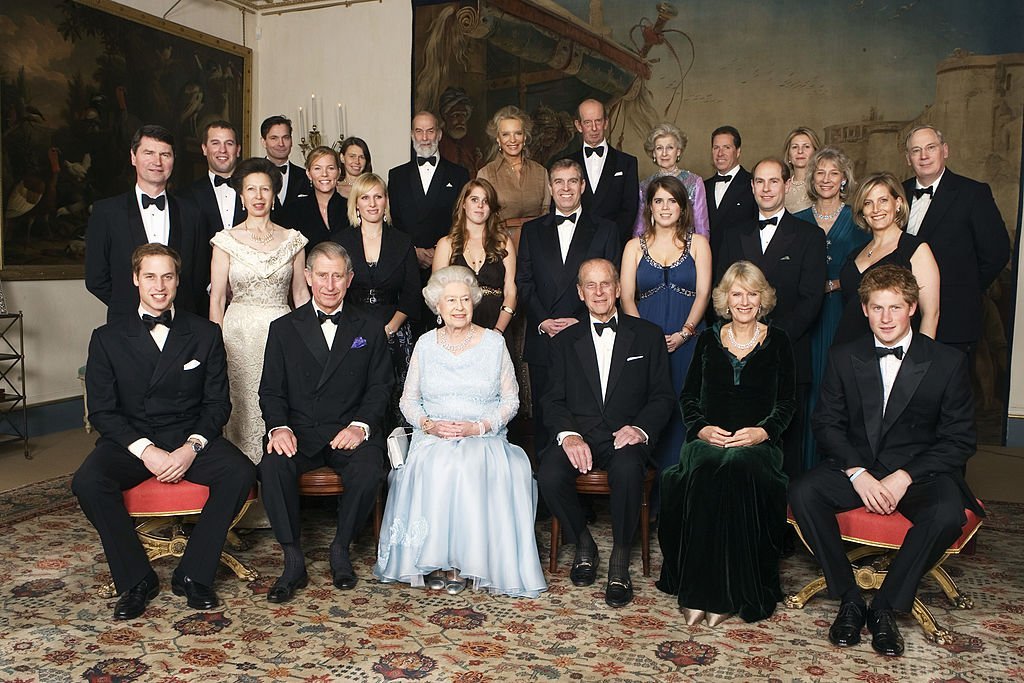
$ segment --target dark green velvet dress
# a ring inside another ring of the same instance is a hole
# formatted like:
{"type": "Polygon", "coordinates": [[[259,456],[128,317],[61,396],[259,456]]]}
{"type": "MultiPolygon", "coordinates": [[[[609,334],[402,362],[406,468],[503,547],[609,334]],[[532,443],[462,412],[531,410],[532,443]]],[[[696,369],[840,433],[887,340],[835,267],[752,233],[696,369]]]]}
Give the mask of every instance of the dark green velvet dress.
{"type": "Polygon", "coordinates": [[[734,613],[750,623],[770,616],[782,596],[778,566],[785,524],[787,479],[782,470],[781,435],[789,423],[795,410],[793,351],[787,335],[779,329],[771,326],[765,339],[740,361],[720,343],[721,322],[699,336],[680,401],[688,433],[678,464],[667,469],[662,476],[662,500],[658,534],[665,561],[657,588],[678,597],[679,606],[719,613],[734,613]],[[766,429],[770,440],[751,447],[719,448],[697,438],[698,432],[710,424],[729,431],[756,426],[766,429]]]}

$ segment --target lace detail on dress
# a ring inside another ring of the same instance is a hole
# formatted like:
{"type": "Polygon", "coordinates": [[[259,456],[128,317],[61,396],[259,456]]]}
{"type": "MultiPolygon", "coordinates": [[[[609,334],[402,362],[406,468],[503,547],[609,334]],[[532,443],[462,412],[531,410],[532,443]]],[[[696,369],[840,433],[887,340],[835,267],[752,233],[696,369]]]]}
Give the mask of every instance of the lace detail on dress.
{"type": "Polygon", "coordinates": [[[670,280],[670,271],[690,258],[692,232],[687,238],[683,252],[672,264],[665,266],[656,261],[650,255],[644,234],[639,236],[640,243],[642,250],[642,257],[650,266],[663,272],[663,281],[653,288],[638,293],[638,299],[645,299],[666,288],[689,297],[696,297],[696,292],[679,286],[670,280]]]}

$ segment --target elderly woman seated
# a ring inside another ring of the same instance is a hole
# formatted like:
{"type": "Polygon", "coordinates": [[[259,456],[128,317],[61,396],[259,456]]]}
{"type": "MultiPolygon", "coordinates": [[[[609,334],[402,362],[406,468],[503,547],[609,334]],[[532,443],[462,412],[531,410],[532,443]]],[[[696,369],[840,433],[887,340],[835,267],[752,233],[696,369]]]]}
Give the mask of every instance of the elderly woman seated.
{"type": "Polygon", "coordinates": [[[663,472],[659,537],[665,561],[657,588],[677,596],[687,624],[694,625],[705,617],[713,627],[735,613],[748,622],[769,617],[782,596],[778,567],[786,516],[786,477],[781,468],[783,458],[779,441],[795,410],[793,351],[785,332],[759,321],[775,306],[775,292],[756,265],[740,260],[728,269],[713,293],[713,306],[723,320],[700,334],[680,399],[688,434],[678,463],[663,472]]]}
{"type": "Polygon", "coordinates": [[[474,589],[514,596],[535,597],[546,588],[534,533],[537,490],[525,451],[507,441],[505,426],[518,410],[518,389],[513,366],[501,334],[472,324],[473,308],[483,295],[471,270],[462,266],[447,266],[433,273],[422,293],[429,307],[440,315],[444,326],[423,335],[415,346],[400,404],[405,418],[415,427],[404,467],[391,471],[390,487],[374,573],[383,582],[397,581],[460,593],[470,579],[474,589]]]}

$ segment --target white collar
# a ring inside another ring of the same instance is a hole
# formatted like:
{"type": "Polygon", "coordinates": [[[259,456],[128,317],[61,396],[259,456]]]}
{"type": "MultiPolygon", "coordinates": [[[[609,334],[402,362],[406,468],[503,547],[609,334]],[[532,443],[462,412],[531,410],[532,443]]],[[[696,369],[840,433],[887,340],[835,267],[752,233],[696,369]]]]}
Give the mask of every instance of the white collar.
{"type": "MultiPolygon", "coordinates": [[[[144,314],[156,317],[151,313],[148,310],[147,311],[141,303],[138,308],[138,315],[140,320],[144,314]]],[[[175,315],[174,303],[172,303],[169,309],[171,313],[171,318],[173,322],[175,315]]]]}
{"type": "Polygon", "coordinates": [[[911,343],[913,334],[913,329],[911,328],[904,337],[900,339],[897,343],[891,346],[887,346],[880,341],[877,337],[874,337],[875,348],[896,348],[897,346],[902,347],[905,356],[911,343]]]}
{"type": "Polygon", "coordinates": [[[947,169],[945,167],[942,172],[936,180],[932,182],[929,186],[922,185],[920,181],[915,178],[915,185],[916,189],[923,189],[926,187],[932,187],[932,196],[934,199],[934,193],[937,189],[947,169]]]}
{"type": "Polygon", "coordinates": [[[778,221],[776,223],[776,228],[780,224],[784,213],[785,213],[785,207],[783,207],[775,213],[769,216],[766,216],[759,211],[758,214],[759,220],[763,220],[770,219],[774,217],[778,217],[778,221]]]}

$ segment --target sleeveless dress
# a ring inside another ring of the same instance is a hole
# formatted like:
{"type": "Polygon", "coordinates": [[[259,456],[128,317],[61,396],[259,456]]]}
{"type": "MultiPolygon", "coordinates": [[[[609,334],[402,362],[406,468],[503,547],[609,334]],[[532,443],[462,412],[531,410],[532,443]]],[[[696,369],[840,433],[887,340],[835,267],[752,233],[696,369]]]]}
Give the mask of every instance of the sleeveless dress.
{"type": "MultiPolygon", "coordinates": [[[[859,270],[855,260],[860,250],[851,251],[840,272],[841,287],[844,303],[844,310],[832,344],[842,344],[856,339],[870,332],[870,328],[863,312],[857,291],[864,274],[870,270],[884,264],[892,264],[912,269],[911,258],[922,242],[915,236],[902,232],[895,249],[867,268],[863,273],[859,270]]],[[[919,326],[920,312],[919,310],[911,321],[915,331],[919,326]]]]}
{"type": "Polygon", "coordinates": [[[518,391],[512,362],[501,335],[487,329],[477,345],[455,356],[437,343],[437,331],[428,331],[417,341],[400,405],[409,423],[417,426],[425,415],[434,419],[487,420],[492,428],[487,434],[455,440],[441,439],[414,428],[405,466],[390,472],[388,500],[381,529],[374,575],[383,582],[401,581],[417,587],[424,585],[423,576],[434,570],[457,568],[475,589],[511,596],[535,597],[547,588],[540,562],[534,528],[537,488],[526,452],[507,441],[506,425],[518,409],[518,391]]]}
{"type": "MultiPolygon", "coordinates": [[[[474,306],[473,315],[473,322],[477,325],[491,330],[497,322],[504,299],[505,266],[502,260],[496,261],[485,261],[479,271],[474,271],[478,282],[483,291],[483,297],[479,303],[474,306]]],[[[453,256],[451,260],[452,265],[464,266],[473,270],[466,260],[464,254],[460,253],[453,256]]]]}
{"type": "MultiPolygon", "coordinates": [[[[691,238],[687,239],[685,250],[675,262],[666,267],[657,262],[650,256],[645,238],[640,236],[642,254],[636,273],[637,308],[642,318],[660,326],[665,334],[679,331],[689,315],[696,296],[696,266],[691,253],[691,238]]],[[[680,411],[673,410],[669,421],[658,439],[654,455],[660,473],[678,461],[685,435],[685,431],[680,411]]],[[[682,388],[693,354],[696,342],[704,325],[701,321],[693,337],[669,355],[671,377],[674,391],[677,399],[682,388]]],[[[659,495],[655,494],[652,507],[655,512],[658,508],[659,495]]]]}
{"type": "Polygon", "coordinates": [[[303,251],[308,239],[296,230],[287,230],[285,239],[273,252],[265,253],[240,242],[223,229],[210,240],[211,244],[225,251],[230,257],[228,278],[232,297],[224,316],[222,327],[226,355],[232,412],[225,428],[225,436],[257,465],[263,456],[263,437],[266,431],[259,405],[258,393],[269,326],[272,321],[290,311],[288,301],[292,278],[292,262],[296,254],[303,251]]]}

